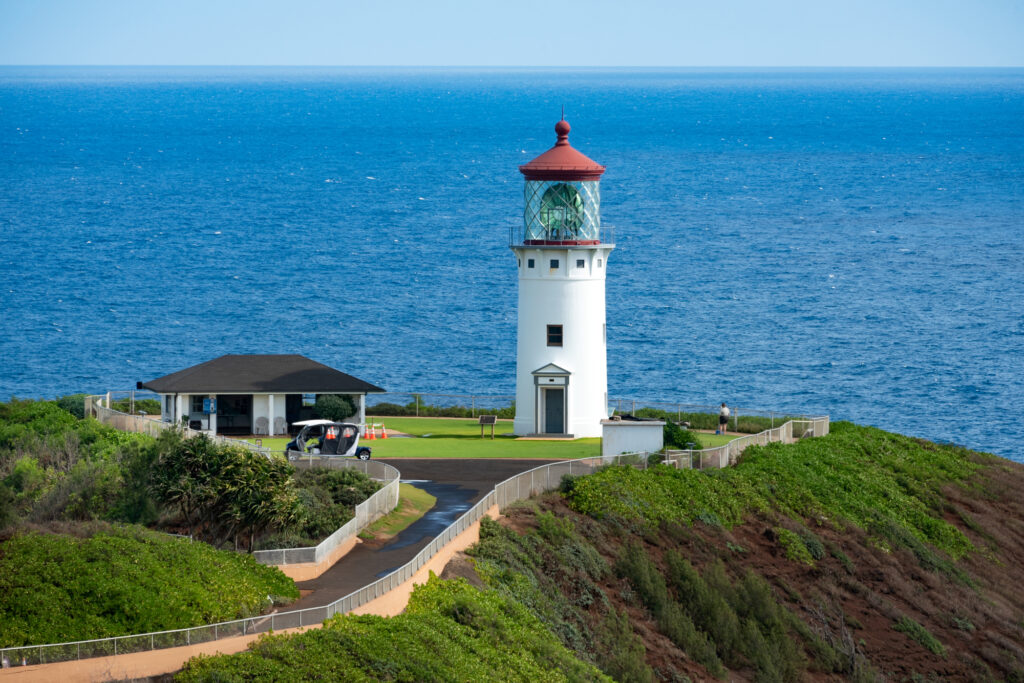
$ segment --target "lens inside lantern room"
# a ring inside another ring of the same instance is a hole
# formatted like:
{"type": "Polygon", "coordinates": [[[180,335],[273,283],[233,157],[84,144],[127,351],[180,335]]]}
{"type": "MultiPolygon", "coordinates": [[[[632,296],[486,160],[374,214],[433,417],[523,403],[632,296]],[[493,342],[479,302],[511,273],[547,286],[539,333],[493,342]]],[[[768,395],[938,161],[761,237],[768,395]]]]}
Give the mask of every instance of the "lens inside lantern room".
{"type": "Polygon", "coordinates": [[[599,183],[595,181],[554,182],[550,181],[527,181],[525,187],[525,240],[554,241],[597,240],[599,232],[599,183]]]}

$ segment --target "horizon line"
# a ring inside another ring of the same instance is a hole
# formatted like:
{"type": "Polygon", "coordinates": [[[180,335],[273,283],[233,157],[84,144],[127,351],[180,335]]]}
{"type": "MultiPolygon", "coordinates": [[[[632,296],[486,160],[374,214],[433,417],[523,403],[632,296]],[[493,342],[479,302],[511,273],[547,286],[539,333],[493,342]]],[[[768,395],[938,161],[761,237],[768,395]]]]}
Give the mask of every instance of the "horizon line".
{"type": "Polygon", "coordinates": [[[152,64],[148,63],[134,64],[111,64],[3,63],[0,68],[28,67],[33,68],[367,68],[390,69],[614,69],[738,69],[759,70],[782,69],[1023,69],[1024,65],[843,65],[811,65],[807,64],[791,65],[585,65],[464,65],[443,64],[423,65],[393,64],[152,64]]]}

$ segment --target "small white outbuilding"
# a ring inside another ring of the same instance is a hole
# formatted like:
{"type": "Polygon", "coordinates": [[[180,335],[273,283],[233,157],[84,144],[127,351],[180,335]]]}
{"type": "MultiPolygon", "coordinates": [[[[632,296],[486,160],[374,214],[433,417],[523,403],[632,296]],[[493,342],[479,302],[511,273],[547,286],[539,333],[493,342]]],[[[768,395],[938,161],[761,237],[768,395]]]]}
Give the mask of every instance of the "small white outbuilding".
{"type": "Polygon", "coordinates": [[[661,450],[664,444],[664,421],[652,419],[633,418],[629,419],[606,419],[601,421],[602,429],[602,456],[644,452],[653,453],[661,450]]]}
{"type": "Polygon", "coordinates": [[[271,435],[288,434],[291,424],[314,417],[313,409],[317,396],[327,394],[350,396],[354,402],[360,424],[365,423],[365,396],[370,393],[385,393],[384,389],[303,356],[295,354],[230,354],[136,385],[140,389],[149,389],[161,396],[162,421],[177,423],[186,420],[191,427],[223,434],[246,435],[271,435]]]}

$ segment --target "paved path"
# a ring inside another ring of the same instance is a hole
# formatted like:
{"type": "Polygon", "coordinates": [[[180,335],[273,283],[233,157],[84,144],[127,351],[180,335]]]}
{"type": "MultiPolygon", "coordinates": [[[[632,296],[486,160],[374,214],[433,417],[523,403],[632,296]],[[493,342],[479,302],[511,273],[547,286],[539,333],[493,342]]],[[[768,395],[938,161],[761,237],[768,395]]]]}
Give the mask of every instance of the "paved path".
{"type": "Polygon", "coordinates": [[[405,529],[385,545],[377,549],[371,549],[359,544],[320,577],[296,584],[301,591],[313,591],[285,609],[292,610],[327,605],[395,570],[410,560],[436,536],[500,482],[516,474],[546,464],[546,460],[460,459],[380,459],[400,470],[403,481],[407,481],[437,497],[437,503],[425,516],[405,529]]]}

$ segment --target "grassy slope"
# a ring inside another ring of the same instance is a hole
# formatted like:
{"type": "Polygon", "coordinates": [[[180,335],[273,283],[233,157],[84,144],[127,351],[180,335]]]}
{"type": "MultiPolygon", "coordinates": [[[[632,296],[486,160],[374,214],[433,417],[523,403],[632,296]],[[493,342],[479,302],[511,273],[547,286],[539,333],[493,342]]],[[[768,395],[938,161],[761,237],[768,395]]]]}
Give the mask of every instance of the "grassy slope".
{"type": "Polygon", "coordinates": [[[1024,468],[994,457],[841,423],[830,437],[751,450],[738,467],[718,472],[636,471],[616,468],[571,483],[567,501],[556,495],[509,512],[503,527],[487,526],[483,541],[474,549],[476,568],[488,585],[532,607],[564,643],[617,677],[646,680],[656,668],[661,676],[688,675],[694,680],[736,675],[774,680],[798,680],[808,674],[867,680],[924,677],[971,680],[1024,680],[1024,569],[1024,468]],[[647,648],[644,658],[607,660],[598,644],[608,639],[616,614],[628,614],[632,633],[647,648]],[[745,648],[751,640],[764,642],[755,649],[745,648]]]}
{"type": "Polygon", "coordinates": [[[423,490],[406,483],[400,483],[399,500],[398,508],[370,525],[366,530],[359,534],[361,538],[383,541],[391,538],[422,517],[436,504],[436,497],[423,490]]]}
{"type": "Polygon", "coordinates": [[[96,534],[87,539],[55,534],[22,533],[0,544],[0,645],[8,646],[72,641],[196,626],[256,614],[270,606],[266,596],[273,595],[278,603],[287,603],[299,596],[293,582],[275,568],[257,564],[251,556],[224,551],[133,526],[110,526],[96,523],[96,534]]]}
{"type": "Polygon", "coordinates": [[[493,592],[482,593],[463,581],[441,581],[433,577],[427,584],[416,588],[404,613],[389,619],[372,616],[339,616],[329,620],[323,628],[292,636],[272,636],[261,639],[249,652],[231,656],[202,657],[192,660],[176,680],[189,682],[239,680],[285,681],[314,680],[374,681],[385,680],[420,681],[609,681],[590,664],[579,661],[547,632],[528,609],[493,592]]]}

